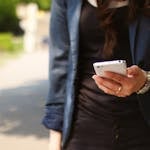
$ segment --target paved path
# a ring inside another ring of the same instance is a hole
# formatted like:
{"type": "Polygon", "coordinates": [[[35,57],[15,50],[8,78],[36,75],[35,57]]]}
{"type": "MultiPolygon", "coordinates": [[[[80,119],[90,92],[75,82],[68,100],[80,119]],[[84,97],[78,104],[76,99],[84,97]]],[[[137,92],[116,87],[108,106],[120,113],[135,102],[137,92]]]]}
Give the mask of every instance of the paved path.
{"type": "Polygon", "coordinates": [[[45,99],[47,95],[48,83],[47,79],[48,77],[48,51],[39,51],[29,54],[25,54],[16,60],[12,60],[5,65],[0,68],[0,149],[3,150],[47,150],[48,144],[48,131],[41,124],[41,119],[44,113],[44,107],[45,99]]]}

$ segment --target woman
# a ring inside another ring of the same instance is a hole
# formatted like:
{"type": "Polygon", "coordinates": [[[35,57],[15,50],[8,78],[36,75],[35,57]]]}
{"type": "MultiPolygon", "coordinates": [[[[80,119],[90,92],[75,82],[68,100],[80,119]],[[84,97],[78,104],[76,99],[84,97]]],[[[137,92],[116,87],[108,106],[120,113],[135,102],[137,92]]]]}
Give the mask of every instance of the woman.
{"type": "Polygon", "coordinates": [[[150,39],[149,0],[99,0],[95,1],[89,0],[54,0],[52,4],[50,38],[50,83],[48,100],[46,104],[46,114],[43,120],[43,124],[50,130],[50,150],[59,150],[62,148],[65,150],[108,150],[112,149],[117,150],[149,150],[150,148],[150,97],[150,72],[148,72],[150,69],[150,39]],[[99,61],[116,60],[120,59],[127,60],[127,76],[123,76],[112,72],[105,72],[105,79],[96,75],[92,67],[93,63],[99,61]]]}

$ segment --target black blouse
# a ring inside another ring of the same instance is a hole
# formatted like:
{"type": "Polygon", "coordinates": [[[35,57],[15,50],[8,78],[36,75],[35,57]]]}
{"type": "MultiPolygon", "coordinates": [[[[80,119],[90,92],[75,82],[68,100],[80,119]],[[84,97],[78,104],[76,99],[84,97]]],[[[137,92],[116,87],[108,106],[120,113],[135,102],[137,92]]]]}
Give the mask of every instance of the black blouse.
{"type": "MultiPolygon", "coordinates": [[[[99,19],[97,13],[97,8],[93,6],[87,2],[85,2],[82,8],[79,27],[80,27],[79,53],[78,74],[77,79],[78,77],[78,84],[77,88],[78,92],[76,101],[78,101],[78,109],[83,109],[90,112],[94,117],[99,117],[102,113],[108,117],[114,117],[115,115],[128,114],[135,112],[138,108],[137,100],[134,94],[129,97],[121,98],[113,96],[106,94],[98,88],[91,76],[95,74],[93,67],[93,63],[97,61],[104,61],[101,56],[102,51],[104,43],[104,31],[101,30],[99,26],[99,19]]],[[[116,23],[118,34],[118,46],[114,49],[114,53],[110,60],[125,59],[127,62],[128,66],[132,65],[132,62],[130,50],[129,37],[128,27],[125,22],[126,18],[125,18],[127,11],[128,7],[117,8],[118,14],[116,23]]]]}

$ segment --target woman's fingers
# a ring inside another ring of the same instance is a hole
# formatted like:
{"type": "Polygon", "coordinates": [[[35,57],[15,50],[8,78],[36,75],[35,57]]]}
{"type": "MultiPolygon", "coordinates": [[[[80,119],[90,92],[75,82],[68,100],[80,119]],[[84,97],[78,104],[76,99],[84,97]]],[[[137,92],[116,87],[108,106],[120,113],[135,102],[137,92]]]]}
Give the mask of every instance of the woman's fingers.
{"type": "Polygon", "coordinates": [[[127,75],[133,75],[133,76],[137,74],[139,74],[137,73],[141,70],[140,69],[138,66],[134,65],[132,66],[127,68],[127,75]]]}
{"type": "Polygon", "coordinates": [[[136,92],[140,89],[142,88],[140,87],[143,87],[146,81],[146,72],[137,66],[135,65],[132,66],[128,68],[127,69],[127,74],[128,72],[127,76],[132,80],[133,78],[133,86],[132,87],[134,88],[132,88],[134,92],[136,92]]]}
{"type": "Polygon", "coordinates": [[[106,93],[113,95],[114,95],[121,91],[122,87],[121,89],[122,86],[116,82],[115,82],[112,80],[100,77],[96,75],[95,74],[92,78],[94,79],[98,87],[106,93]]]}
{"type": "Polygon", "coordinates": [[[96,75],[95,74],[92,78],[96,81],[95,82],[99,88],[105,92],[105,93],[116,96],[120,97],[124,97],[128,96],[132,93],[133,93],[131,89],[130,88],[131,85],[133,84],[129,82],[131,81],[129,81],[124,85],[114,81],[114,80],[103,78],[96,75]],[[128,84],[132,84],[130,85],[128,84]]]}
{"type": "Polygon", "coordinates": [[[123,75],[112,72],[110,72],[106,71],[105,74],[105,78],[111,79],[112,80],[120,84],[124,84],[125,81],[126,83],[126,79],[127,77],[123,75]]]}

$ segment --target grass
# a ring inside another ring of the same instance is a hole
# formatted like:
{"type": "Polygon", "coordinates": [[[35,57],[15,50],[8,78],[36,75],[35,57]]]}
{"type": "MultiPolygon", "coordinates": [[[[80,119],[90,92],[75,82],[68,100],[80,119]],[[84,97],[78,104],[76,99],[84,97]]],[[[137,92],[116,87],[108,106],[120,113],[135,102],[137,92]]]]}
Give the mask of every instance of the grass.
{"type": "Polygon", "coordinates": [[[20,54],[23,52],[23,38],[21,37],[15,37],[10,33],[0,33],[0,65],[1,65],[9,59],[14,58],[15,58],[20,54]]]}

